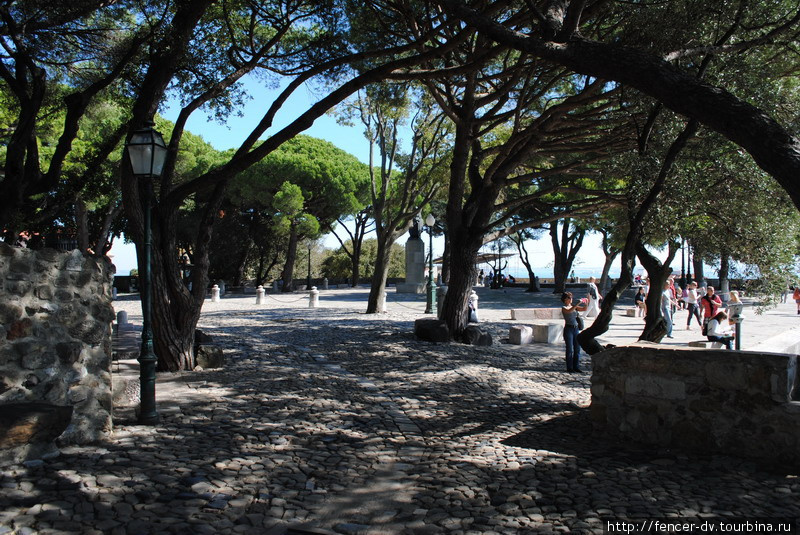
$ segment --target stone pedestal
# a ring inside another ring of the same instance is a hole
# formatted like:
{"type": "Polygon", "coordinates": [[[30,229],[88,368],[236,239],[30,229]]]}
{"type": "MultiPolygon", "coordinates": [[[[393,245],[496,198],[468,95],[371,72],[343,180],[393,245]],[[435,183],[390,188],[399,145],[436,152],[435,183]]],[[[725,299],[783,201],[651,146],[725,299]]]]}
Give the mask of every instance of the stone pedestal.
{"type": "Polygon", "coordinates": [[[424,242],[419,238],[410,238],[406,243],[405,247],[406,257],[406,275],[405,282],[396,284],[396,291],[399,293],[409,293],[424,294],[426,282],[425,277],[425,249],[424,242]]]}

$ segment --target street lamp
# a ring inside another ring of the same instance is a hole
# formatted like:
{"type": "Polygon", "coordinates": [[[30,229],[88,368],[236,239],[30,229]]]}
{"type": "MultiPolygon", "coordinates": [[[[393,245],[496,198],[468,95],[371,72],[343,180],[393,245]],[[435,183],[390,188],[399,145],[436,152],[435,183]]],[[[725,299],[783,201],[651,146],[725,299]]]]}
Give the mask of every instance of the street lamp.
{"type": "Polygon", "coordinates": [[[433,249],[432,245],[433,229],[436,220],[432,214],[428,214],[425,220],[425,222],[428,228],[429,238],[429,274],[427,288],[426,314],[436,314],[435,287],[433,277],[433,249]]]}
{"type": "Polygon", "coordinates": [[[159,421],[155,400],[155,376],[157,360],[153,348],[152,315],[152,283],[151,264],[152,234],[151,225],[152,179],[161,175],[167,153],[167,148],[161,134],[153,128],[153,122],[147,122],[144,128],[134,131],[124,146],[130,160],[133,174],[137,179],[140,190],[144,197],[144,276],[140,295],[141,299],[143,316],[142,344],[139,358],[140,368],[140,399],[139,424],[154,425],[159,421]]]}
{"type": "Polygon", "coordinates": [[[309,241],[307,246],[308,248],[308,271],[306,289],[310,291],[312,286],[311,269],[311,258],[312,246],[312,242],[309,241]]]}

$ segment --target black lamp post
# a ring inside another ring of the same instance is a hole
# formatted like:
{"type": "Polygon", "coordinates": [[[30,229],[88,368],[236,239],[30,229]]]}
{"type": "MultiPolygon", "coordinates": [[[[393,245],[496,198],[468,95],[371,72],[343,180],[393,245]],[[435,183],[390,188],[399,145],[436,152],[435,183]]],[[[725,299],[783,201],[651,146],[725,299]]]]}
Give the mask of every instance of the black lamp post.
{"type": "Polygon", "coordinates": [[[432,245],[433,229],[435,222],[435,217],[430,213],[426,218],[425,222],[428,228],[429,238],[429,275],[427,285],[427,297],[425,314],[436,314],[435,287],[433,277],[433,249],[432,245]]]}
{"type": "Polygon", "coordinates": [[[155,401],[155,377],[157,358],[153,349],[152,314],[152,283],[151,264],[152,234],[151,225],[152,179],[161,175],[167,152],[166,146],[161,134],[153,128],[153,122],[147,122],[145,128],[133,132],[125,145],[134,176],[137,178],[140,191],[144,198],[144,275],[140,292],[143,316],[142,344],[139,358],[140,368],[140,401],[139,424],[155,425],[159,419],[155,401]]]}
{"type": "Polygon", "coordinates": [[[312,246],[312,242],[309,241],[308,246],[308,271],[306,288],[307,290],[311,290],[312,285],[311,270],[311,258],[312,246]]]}

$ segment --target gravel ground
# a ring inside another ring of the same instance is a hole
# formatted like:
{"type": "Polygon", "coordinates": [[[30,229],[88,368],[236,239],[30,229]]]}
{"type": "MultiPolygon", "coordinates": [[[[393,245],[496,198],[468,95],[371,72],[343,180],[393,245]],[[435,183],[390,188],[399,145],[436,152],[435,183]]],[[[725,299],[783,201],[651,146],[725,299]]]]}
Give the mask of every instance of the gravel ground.
{"type": "MultiPolygon", "coordinates": [[[[199,326],[224,348],[229,363],[222,369],[159,375],[157,394],[162,422],[152,429],[118,418],[113,440],[103,445],[63,449],[59,457],[0,470],[0,533],[106,533],[111,535],[237,533],[286,533],[290,527],[348,533],[607,533],[607,520],[667,518],[728,519],[800,518],[800,481],[795,474],[761,470],[754,463],[731,457],[689,455],[616,443],[592,431],[585,409],[590,402],[589,376],[563,373],[562,346],[511,346],[500,343],[488,348],[418,342],[410,332],[422,308],[418,297],[391,295],[388,315],[362,315],[365,291],[347,290],[323,298],[319,309],[308,309],[301,295],[271,296],[266,307],[255,307],[254,296],[206,304],[199,326]]],[[[481,317],[497,342],[507,336],[509,302],[524,299],[516,294],[495,301],[486,293],[481,317]]],[[[137,301],[121,299],[114,304],[135,323],[141,320],[137,301]]]]}

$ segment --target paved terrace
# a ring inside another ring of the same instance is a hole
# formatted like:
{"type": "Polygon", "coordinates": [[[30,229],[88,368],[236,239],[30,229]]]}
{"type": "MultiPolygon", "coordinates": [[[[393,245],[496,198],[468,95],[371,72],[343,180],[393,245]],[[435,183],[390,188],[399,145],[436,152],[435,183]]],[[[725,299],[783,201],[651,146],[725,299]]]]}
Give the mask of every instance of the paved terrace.
{"type": "MultiPolygon", "coordinates": [[[[344,533],[604,533],[605,521],[626,518],[800,518],[800,481],[795,474],[761,469],[751,462],[724,456],[695,456],[616,443],[591,430],[586,413],[590,401],[589,376],[564,373],[563,344],[514,346],[498,342],[507,337],[511,307],[558,305],[553,294],[526,294],[520,290],[479,290],[482,325],[492,331],[496,344],[488,348],[418,342],[412,334],[413,319],[423,316],[423,296],[389,294],[388,314],[365,316],[366,289],[323,291],[318,309],[309,309],[301,294],[270,296],[265,306],[255,306],[255,296],[227,296],[219,303],[207,302],[199,326],[224,347],[229,363],[224,369],[159,375],[157,393],[162,420],[156,428],[137,426],[122,409],[111,442],[97,446],[66,448],[59,457],[0,470],[0,534],[284,534],[292,528],[344,533]]],[[[793,302],[758,317],[748,310],[744,347],[799,327],[793,302]]],[[[604,340],[618,344],[635,340],[644,322],[619,315],[604,340]]],[[[685,332],[685,311],[669,344],[682,345],[701,338],[698,331],[685,332]]],[[[114,303],[135,323],[142,322],[138,301],[126,296],[114,303]]]]}

